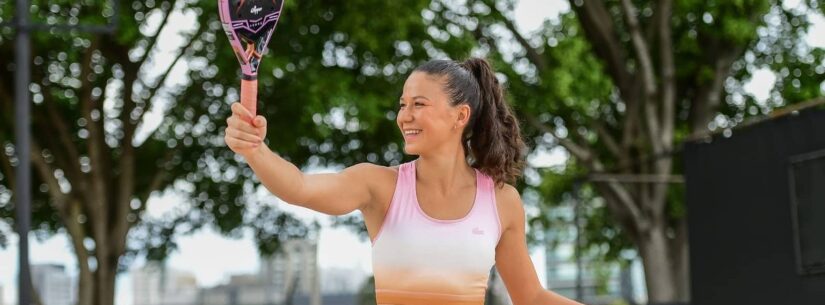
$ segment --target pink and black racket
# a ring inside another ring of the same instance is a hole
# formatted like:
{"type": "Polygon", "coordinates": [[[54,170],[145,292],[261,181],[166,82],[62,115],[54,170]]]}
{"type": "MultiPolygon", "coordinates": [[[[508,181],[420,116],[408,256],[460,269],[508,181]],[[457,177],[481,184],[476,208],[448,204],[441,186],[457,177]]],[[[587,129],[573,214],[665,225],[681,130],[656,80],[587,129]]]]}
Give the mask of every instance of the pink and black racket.
{"type": "Polygon", "coordinates": [[[256,113],[257,97],[257,73],[261,60],[279,19],[283,4],[283,0],[218,0],[220,16],[223,28],[240,63],[242,71],[241,90],[241,103],[254,117],[256,113]]]}

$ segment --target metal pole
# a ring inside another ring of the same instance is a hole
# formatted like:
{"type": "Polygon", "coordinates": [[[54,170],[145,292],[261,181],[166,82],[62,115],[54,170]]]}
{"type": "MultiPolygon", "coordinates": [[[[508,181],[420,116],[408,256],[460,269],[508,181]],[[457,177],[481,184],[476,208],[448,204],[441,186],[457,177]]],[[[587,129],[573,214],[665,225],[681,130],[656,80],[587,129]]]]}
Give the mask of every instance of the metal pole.
{"type": "Polygon", "coordinates": [[[74,31],[112,34],[118,25],[119,4],[120,0],[112,0],[113,12],[106,26],[86,25],[60,25],[30,24],[29,19],[30,0],[16,0],[16,14],[13,23],[0,22],[0,27],[13,26],[16,30],[15,55],[15,148],[18,163],[15,174],[17,183],[14,190],[14,195],[16,218],[16,228],[19,238],[19,267],[18,300],[20,305],[31,305],[32,293],[29,258],[28,234],[31,226],[31,144],[30,121],[31,98],[29,93],[31,52],[30,47],[30,32],[40,30],[74,31]]]}
{"type": "Polygon", "coordinates": [[[16,11],[17,31],[16,35],[15,74],[15,134],[16,140],[15,149],[18,161],[16,172],[17,183],[14,193],[18,235],[19,239],[19,270],[18,299],[20,305],[31,305],[31,283],[29,263],[29,255],[28,234],[30,229],[31,215],[30,201],[31,203],[30,144],[30,96],[29,92],[30,74],[30,52],[29,19],[28,15],[29,5],[29,0],[17,0],[16,11]]]}
{"type": "Polygon", "coordinates": [[[583,286],[583,263],[582,259],[583,245],[582,230],[583,232],[581,217],[580,218],[581,210],[581,200],[579,196],[580,186],[580,182],[576,181],[573,186],[574,210],[574,220],[576,228],[576,241],[575,250],[576,272],[576,300],[583,302],[584,295],[583,286]]]}

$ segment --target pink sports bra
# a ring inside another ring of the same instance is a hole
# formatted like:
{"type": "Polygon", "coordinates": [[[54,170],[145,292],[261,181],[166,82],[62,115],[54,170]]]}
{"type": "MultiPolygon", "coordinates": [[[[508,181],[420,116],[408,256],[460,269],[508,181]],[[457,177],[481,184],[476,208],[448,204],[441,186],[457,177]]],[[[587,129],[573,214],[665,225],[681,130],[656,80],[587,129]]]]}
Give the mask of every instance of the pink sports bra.
{"type": "Polygon", "coordinates": [[[476,194],[473,206],[468,214],[461,219],[443,220],[430,217],[421,208],[417,201],[415,161],[399,165],[396,189],[382,225],[373,242],[372,251],[377,303],[401,305],[432,304],[463,305],[483,305],[490,271],[495,262],[495,250],[501,235],[501,225],[495,201],[494,181],[476,169],[476,194]]]}

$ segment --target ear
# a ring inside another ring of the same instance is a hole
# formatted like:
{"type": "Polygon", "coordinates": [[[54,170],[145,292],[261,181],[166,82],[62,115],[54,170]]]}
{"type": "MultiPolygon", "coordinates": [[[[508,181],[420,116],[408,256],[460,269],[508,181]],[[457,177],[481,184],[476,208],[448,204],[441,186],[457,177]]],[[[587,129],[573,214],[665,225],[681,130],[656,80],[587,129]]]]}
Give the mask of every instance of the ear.
{"type": "Polygon", "coordinates": [[[462,103],[456,107],[457,109],[457,114],[456,121],[455,123],[457,127],[462,127],[466,126],[469,122],[471,115],[471,109],[468,103],[462,103]]]}

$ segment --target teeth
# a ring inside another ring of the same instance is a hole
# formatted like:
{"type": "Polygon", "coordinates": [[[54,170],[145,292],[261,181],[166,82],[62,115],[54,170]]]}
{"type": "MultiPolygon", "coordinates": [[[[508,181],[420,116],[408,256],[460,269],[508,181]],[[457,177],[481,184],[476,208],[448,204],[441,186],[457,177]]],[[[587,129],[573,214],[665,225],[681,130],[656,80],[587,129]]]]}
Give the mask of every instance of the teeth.
{"type": "Polygon", "coordinates": [[[405,135],[416,134],[420,133],[422,131],[420,130],[405,130],[404,133],[405,135]]]}

